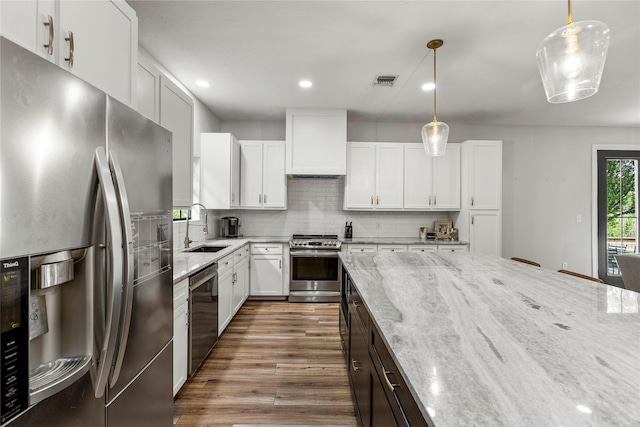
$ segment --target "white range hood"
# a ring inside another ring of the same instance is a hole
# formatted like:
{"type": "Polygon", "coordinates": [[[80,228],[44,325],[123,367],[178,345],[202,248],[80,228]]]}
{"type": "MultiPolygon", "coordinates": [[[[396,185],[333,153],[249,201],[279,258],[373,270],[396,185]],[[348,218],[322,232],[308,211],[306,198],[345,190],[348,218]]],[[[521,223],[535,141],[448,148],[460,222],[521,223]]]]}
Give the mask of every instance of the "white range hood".
{"type": "Polygon", "coordinates": [[[335,177],[346,174],[346,110],[323,110],[287,109],[286,114],[286,171],[287,175],[317,177],[335,177]]]}

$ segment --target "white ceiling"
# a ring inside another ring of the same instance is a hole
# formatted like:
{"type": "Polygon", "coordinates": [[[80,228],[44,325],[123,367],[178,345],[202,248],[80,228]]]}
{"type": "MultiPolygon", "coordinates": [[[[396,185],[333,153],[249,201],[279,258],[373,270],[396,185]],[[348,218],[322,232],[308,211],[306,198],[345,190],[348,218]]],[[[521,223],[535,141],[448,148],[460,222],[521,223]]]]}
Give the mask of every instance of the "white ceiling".
{"type": "Polygon", "coordinates": [[[640,126],[640,1],[572,1],[573,21],[598,20],[605,22],[611,30],[611,42],[599,92],[588,99],[568,104],[551,104],[546,101],[535,57],[537,46],[547,34],[566,24],[567,2],[563,0],[545,1],[233,1],[129,1],[139,16],[139,43],[222,120],[284,120],[285,108],[326,108],[347,109],[349,121],[430,122],[433,116],[433,92],[423,92],[419,86],[433,79],[433,58],[425,43],[434,38],[444,39],[444,46],[437,52],[437,111],[439,120],[450,123],[517,125],[640,126]],[[373,87],[376,74],[400,75],[394,87],[373,87]],[[304,78],[314,81],[312,89],[302,90],[296,83],[304,78]],[[212,85],[206,90],[195,85],[197,79],[207,79],[212,85]]]}

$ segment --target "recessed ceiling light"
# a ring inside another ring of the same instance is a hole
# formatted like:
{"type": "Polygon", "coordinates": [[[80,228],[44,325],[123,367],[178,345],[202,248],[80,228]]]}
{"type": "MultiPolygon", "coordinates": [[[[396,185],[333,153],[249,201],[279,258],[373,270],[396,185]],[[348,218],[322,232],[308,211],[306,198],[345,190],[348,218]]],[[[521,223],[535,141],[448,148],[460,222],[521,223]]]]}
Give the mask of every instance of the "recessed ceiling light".
{"type": "Polygon", "coordinates": [[[197,82],[196,80],[196,85],[200,86],[201,87],[205,88],[210,86],[209,82],[202,80],[198,80],[197,82]]]}
{"type": "Polygon", "coordinates": [[[302,80],[299,82],[299,86],[303,88],[309,88],[313,85],[311,81],[307,80],[302,80]]]}
{"type": "Polygon", "coordinates": [[[433,83],[427,83],[423,84],[422,87],[421,87],[423,91],[429,91],[434,89],[435,88],[435,84],[433,83]]]}

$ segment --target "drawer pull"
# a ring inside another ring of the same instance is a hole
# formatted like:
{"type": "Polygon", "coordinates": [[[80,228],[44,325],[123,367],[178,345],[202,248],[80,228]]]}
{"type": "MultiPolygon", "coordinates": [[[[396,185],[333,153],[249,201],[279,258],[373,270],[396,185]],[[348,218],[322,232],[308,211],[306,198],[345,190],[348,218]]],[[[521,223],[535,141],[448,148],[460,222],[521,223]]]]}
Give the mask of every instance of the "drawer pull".
{"type": "Polygon", "coordinates": [[[382,363],[381,362],[382,370],[385,382],[390,391],[393,393],[395,389],[398,385],[396,384],[391,383],[387,375],[392,373],[391,371],[387,371],[382,363]]]}
{"type": "Polygon", "coordinates": [[[352,304],[353,305],[355,309],[359,309],[361,307],[356,303],[358,302],[353,301],[352,304]]]}
{"type": "Polygon", "coordinates": [[[360,370],[360,367],[356,366],[356,363],[360,363],[354,359],[352,359],[352,368],[355,373],[356,371],[360,370]]]}

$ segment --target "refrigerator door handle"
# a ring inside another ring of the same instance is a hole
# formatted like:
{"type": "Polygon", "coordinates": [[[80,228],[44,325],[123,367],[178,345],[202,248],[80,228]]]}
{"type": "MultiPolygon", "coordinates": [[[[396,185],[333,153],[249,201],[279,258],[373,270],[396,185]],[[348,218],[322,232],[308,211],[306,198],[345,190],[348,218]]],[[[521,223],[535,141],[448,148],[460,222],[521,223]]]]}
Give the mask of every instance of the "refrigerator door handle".
{"type": "Polygon", "coordinates": [[[128,198],[124,182],[122,171],[117,156],[113,151],[109,150],[109,165],[115,179],[115,188],[118,198],[122,228],[124,265],[124,281],[123,285],[122,308],[123,308],[118,343],[117,355],[110,379],[110,385],[113,386],[118,379],[120,373],[129,335],[133,302],[134,262],[132,228],[128,198]]]}
{"type": "Polygon", "coordinates": [[[111,254],[111,265],[107,266],[108,278],[107,286],[106,317],[104,336],[100,352],[100,358],[95,363],[95,374],[94,389],[96,398],[100,398],[104,394],[113,362],[121,314],[123,260],[122,255],[122,234],[118,211],[118,201],[103,147],[97,147],[95,154],[95,164],[104,204],[108,244],[107,249],[111,254]]]}

